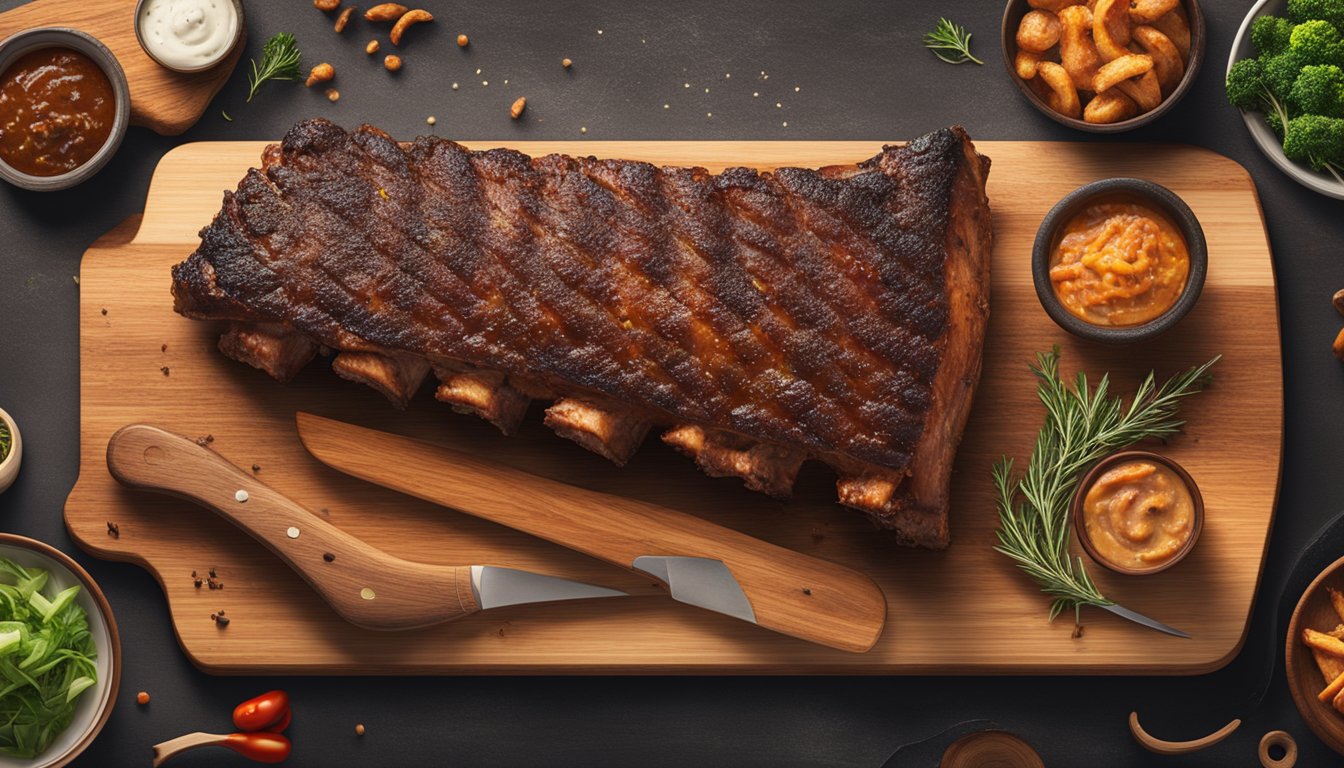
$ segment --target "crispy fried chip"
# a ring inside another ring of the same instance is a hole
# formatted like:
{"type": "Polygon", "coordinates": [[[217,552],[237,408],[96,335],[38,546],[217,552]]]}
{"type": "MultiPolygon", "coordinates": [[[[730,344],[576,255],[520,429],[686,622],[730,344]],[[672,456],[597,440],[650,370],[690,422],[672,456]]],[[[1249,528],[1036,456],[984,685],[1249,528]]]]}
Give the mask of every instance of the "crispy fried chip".
{"type": "Polygon", "coordinates": [[[1099,68],[1093,80],[1092,89],[1098,93],[1108,90],[1120,82],[1141,76],[1153,69],[1153,59],[1147,55],[1137,54],[1128,54],[1106,63],[1099,68]]]}
{"type": "Polygon", "coordinates": [[[1191,34],[1187,16],[1184,8],[1178,5],[1175,9],[1151,22],[1150,25],[1159,30],[1169,38],[1181,53],[1184,62],[1188,62],[1190,53],[1191,41],[1191,34]]]}
{"type": "Polygon", "coordinates": [[[1053,62],[1041,61],[1038,67],[1038,77],[1052,90],[1046,101],[1053,110],[1067,117],[1078,118],[1081,114],[1081,105],[1078,93],[1070,74],[1060,65],[1053,62]]]}
{"type": "Polygon", "coordinates": [[[1122,80],[1114,86],[1131,98],[1138,107],[1141,114],[1156,108],[1162,101],[1161,89],[1155,74],[1150,69],[1137,79],[1122,80]]]}
{"type": "Polygon", "coordinates": [[[1138,26],[1133,29],[1133,37],[1153,60],[1153,70],[1156,75],[1164,97],[1170,94],[1180,83],[1185,71],[1182,55],[1171,39],[1152,26],[1138,26]]]}
{"type": "Polygon", "coordinates": [[[1059,41],[1061,64],[1071,77],[1076,88],[1084,90],[1093,90],[1092,81],[1101,62],[1101,58],[1093,42],[1091,34],[1092,14],[1085,6],[1068,6],[1058,14],[1061,25],[1061,35],[1059,41]]]}
{"type": "Polygon", "coordinates": [[[1015,71],[1018,77],[1025,81],[1029,81],[1036,77],[1038,65],[1042,59],[1042,55],[1031,51],[1019,50],[1015,56],[1014,65],[1015,71]]]}
{"type": "Polygon", "coordinates": [[[1112,89],[1097,94],[1087,104],[1084,110],[1083,117],[1086,122],[1097,124],[1106,124],[1118,122],[1131,118],[1137,114],[1138,109],[1134,101],[1117,89],[1112,89]]]}
{"type": "Polygon", "coordinates": [[[1060,21],[1054,13],[1042,10],[1032,10],[1023,16],[1016,35],[1016,39],[1019,49],[1039,53],[1046,51],[1055,45],[1059,40],[1061,29],[1060,21]]]}
{"type": "Polygon", "coordinates": [[[1151,22],[1172,11],[1180,5],[1180,0],[1131,0],[1128,4],[1130,17],[1137,23],[1144,23],[1151,22]]]}
{"type": "Polygon", "coordinates": [[[1131,23],[1128,11],[1128,0],[1097,0],[1093,13],[1093,22],[1092,26],[1093,40],[1101,57],[1105,61],[1114,60],[1130,53],[1127,47],[1131,37],[1131,23]]]}

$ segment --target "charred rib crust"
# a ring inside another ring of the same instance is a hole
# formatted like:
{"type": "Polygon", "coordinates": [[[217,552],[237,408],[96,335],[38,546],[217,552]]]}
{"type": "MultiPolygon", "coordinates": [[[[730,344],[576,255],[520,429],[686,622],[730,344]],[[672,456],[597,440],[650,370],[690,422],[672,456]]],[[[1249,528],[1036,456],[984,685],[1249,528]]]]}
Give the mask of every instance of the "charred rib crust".
{"type": "Polygon", "coordinates": [[[983,187],[987,166],[960,128],[944,129],[855,166],[762,172],[737,167],[715,176],[700,168],[660,168],[641,162],[550,156],[533,159],[507,149],[472,152],[450,141],[425,137],[405,146],[367,125],[350,133],[322,119],[299,123],[230,194],[191,257],[173,269],[176,309],[190,317],[276,324],[334,350],[410,354],[496,372],[562,395],[619,403],[659,424],[692,424],[828,461],[850,477],[875,472],[897,477],[928,470],[902,486],[882,509],[865,509],[880,526],[900,528],[906,541],[929,546],[946,544],[946,481],[978,373],[987,302],[989,218],[983,187]]]}

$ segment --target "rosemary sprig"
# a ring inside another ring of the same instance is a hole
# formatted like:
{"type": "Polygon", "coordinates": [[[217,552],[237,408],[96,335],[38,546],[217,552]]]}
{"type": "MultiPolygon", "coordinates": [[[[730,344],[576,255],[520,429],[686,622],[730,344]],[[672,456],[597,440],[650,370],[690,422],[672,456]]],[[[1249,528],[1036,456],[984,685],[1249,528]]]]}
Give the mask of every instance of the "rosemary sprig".
{"type": "Polygon", "coordinates": [[[247,102],[250,102],[260,86],[269,80],[297,80],[300,76],[300,65],[301,55],[293,34],[281,32],[271,37],[264,46],[261,64],[252,58],[247,102]]]}
{"type": "Polygon", "coordinates": [[[971,34],[963,27],[946,18],[940,18],[935,30],[925,35],[922,42],[941,60],[951,64],[961,64],[969,61],[978,64],[984,63],[970,53],[971,34]]]}
{"type": "Polygon", "coordinates": [[[1109,396],[1109,375],[1103,376],[1095,390],[1090,389],[1086,375],[1080,371],[1071,389],[1059,374],[1059,347],[1038,354],[1032,370],[1038,380],[1038,396],[1048,412],[1024,475],[1015,475],[1013,458],[1005,457],[992,469],[1000,519],[997,550],[1015,561],[1052,599],[1050,620],[1071,607],[1077,620],[1082,607],[1112,605],[1091,580],[1081,559],[1069,556],[1070,506],[1081,471],[1107,454],[1147,438],[1166,438],[1178,432],[1185,422],[1176,416],[1182,399],[1203,389],[1211,378],[1209,371],[1219,357],[1179,374],[1158,386],[1150,371],[1126,408],[1120,397],[1109,396]]]}

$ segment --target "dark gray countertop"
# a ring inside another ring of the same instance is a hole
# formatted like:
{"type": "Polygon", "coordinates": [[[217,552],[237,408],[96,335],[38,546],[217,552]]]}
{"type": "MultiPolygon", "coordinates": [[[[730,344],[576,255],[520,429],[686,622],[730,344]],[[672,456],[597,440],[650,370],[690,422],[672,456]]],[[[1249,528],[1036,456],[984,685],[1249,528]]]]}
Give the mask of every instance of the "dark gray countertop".
{"type": "MultiPolygon", "coordinates": [[[[140,208],[158,157],[185,140],[276,139],[297,119],[322,114],[349,126],[370,121],[401,137],[423,132],[427,115],[436,115],[439,136],[495,139],[902,139],[958,121],[977,139],[1101,140],[1064,130],[1030,108],[1001,70],[997,40],[1001,5],[987,2],[748,2],[428,3],[440,20],[409,32],[405,70],[393,80],[364,57],[369,27],[360,22],[341,41],[307,0],[248,3],[251,54],[275,31],[295,32],[310,64],[329,59],[339,71],[340,103],[291,84],[267,85],[251,104],[244,104],[246,61],[197,126],[183,137],[162,137],[134,128],[111,166],[78,190],[42,196],[0,187],[0,404],[20,420],[26,445],[22,476],[0,500],[0,528],[45,540],[76,556],[104,586],[120,625],[126,664],[118,704],[104,732],[78,766],[146,765],[151,744],[191,730],[226,729],[233,704],[265,689],[283,686],[294,698],[294,766],[365,765],[833,765],[877,767],[900,745],[969,718],[990,718],[1031,740],[1049,765],[1254,765],[1256,742],[1266,730],[1283,727],[1299,739],[1304,767],[1339,763],[1299,719],[1280,675],[1261,710],[1222,746],[1196,756],[1158,760],[1132,743],[1124,719],[1137,707],[1160,737],[1188,738],[1220,727],[1254,695],[1275,645],[1273,614],[1289,565],[1310,536],[1344,501],[1344,370],[1328,350],[1342,322],[1329,304],[1334,289],[1344,286],[1344,204],[1301,188],[1263,159],[1220,89],[1227,51],[1251,0],[1207,3],[1208,55],[1196,89],[1157,125],[1110,140],[1189,142],[1232,156],[1250,170],[1258,184],[1275,251],[1286,370],[1286,446],[1279,511],[1246,651],[1224,671],[1198,678],[746,678],[215,678],[196,671],[177,647],[161,592],[151,577],[134,566],[97,561],[79,552],[64,530],[61,506],[78,473],[77,273],[82,252],[97,236],[140,208]],[[941,13],[971,27],[984,67],[941,65],[918,42],[941,13]],[[519,94],[528,96],[527,119],[510,121],[508,106],[519,94]],[[149,708],[135,706],[137,689],[153,693],[149,708]],[[473,39],[465,52],[452,43],[459,31],[473,39]],[[566,55],[576,62],[568,74],[557,63],[566,55]],[[362,740],[352,733],[356,721],[369,727],[362,740]]],[[[245,764],[224,752],[183,756],[177,766],[245,764]]]]}

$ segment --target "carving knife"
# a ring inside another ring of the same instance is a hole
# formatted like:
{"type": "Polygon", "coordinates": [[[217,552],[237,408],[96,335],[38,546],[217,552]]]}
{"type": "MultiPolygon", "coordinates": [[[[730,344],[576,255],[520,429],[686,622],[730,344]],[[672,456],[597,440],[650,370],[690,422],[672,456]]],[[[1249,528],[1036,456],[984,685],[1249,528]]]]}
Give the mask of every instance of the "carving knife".
{"type": "Polygon", "coordinates": [[[676,600],[737,618],[784,634],[850,652],[865,652],[875,644],[886,622],[886,598],[872,579],[857,571],[765,542],[688,514],[638,500],[597,492],[538,476],[441,446],[299,412],[296,419],[302,444],[320,461],[346,474],[519,530],[660,580],[676,600]]]}
{"type": "Polygon", "coordinates": [[[414,562],[391,556],[332,525],[194,441],[153,426],[138,424],[123,427],[108,441],[107,462],[112,476],[127,486],[175,495],[208,507],[258,540],[299,573],[341,616],[355,625],[374,630],[407,630],[458,619],[483,610],[509,605],[589,598],[628,596],[625,592],[526,571],[489,565],[447,566],[414,562]]]}

